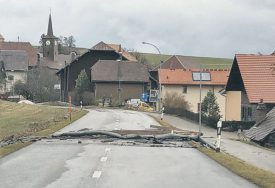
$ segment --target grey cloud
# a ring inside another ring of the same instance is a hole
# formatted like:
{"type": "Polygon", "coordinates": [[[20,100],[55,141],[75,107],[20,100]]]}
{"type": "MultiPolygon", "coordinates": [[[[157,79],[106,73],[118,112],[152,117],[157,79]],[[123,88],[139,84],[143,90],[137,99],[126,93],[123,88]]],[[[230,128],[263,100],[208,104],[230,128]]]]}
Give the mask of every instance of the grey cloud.
{"type": "Polygon", "coordinates": [[[101,40],[112,43],[121,43],[128,48],[133,48],[140,51],[155,52],[150,46],[142,45],[141,41],[156,43],[163,53],[204,56],[228,57],[232,58],[235,52],[244,53],[256,53],[260,51],[263,53],[270,53],[275,50],[274,46],[275,34],[274,12],[275,2],[271,0],[196,0],[192,1],[186,0],[114,0],[80,0],[76,1],[68,0],[51,0],[47,1],[37,0],[31,0],[23,1],[17,0],[8,1],[0,0],[1,7],[0,9],[1,15],[0,19],[1,25],[0,32],[4,35],[7,40],[16,40],[17,36],[34,44],[38,44],[39,38],[41,34],[46,32],[49,9],[52,9],[53,22],[54,32],[57,36],[62,35],[74,35],[77,41],[77,45],[83,47],[90,47],[101,40]]]}

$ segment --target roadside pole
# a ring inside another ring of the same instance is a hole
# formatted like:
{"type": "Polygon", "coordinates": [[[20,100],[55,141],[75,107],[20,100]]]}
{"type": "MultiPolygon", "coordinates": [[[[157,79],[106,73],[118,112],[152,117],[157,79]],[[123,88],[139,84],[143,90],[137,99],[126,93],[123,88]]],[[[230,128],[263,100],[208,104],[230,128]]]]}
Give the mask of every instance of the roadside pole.
{"type": "Polygon", "coordinates": [[[201,135],[201,131],[202,117],[202,109],[201,105],[202,99],[202,68],[200,63],[200,75],[199,86],[200,90],[199,97],[199,138],[201,135]]]}
{"type": "Polygon", "coordinates": [[[165,111],[164,107],[162,107],[161,112],[161,120],[163,120],[164,116],[164,109],[165,111]]]}
{"type": "Polygon", "coordinates": [[[70,121],[71,123],[71,119],[72,107],[71,100],[71,96],[69,96],[69,113],[70,121]]]}
{"type": "Polygon", "coordinates": [[[221,134],[222,122],[220,119],[217,123],[217,135],[216,148],[216,152],[220,152],[220,148],[221,138],[221,134]]]}

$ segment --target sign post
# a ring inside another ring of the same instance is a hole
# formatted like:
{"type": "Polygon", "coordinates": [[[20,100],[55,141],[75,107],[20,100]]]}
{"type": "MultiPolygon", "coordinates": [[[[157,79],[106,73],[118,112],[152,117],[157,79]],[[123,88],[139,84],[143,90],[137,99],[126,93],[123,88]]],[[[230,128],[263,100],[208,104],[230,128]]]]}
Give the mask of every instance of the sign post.
{"type": "Polygon", "coordinates": [[[161,112],[161,120],[163,120],[164,116],[164,109],[165,111],[164,107],[162,107],[161,112]]]}
{"type": "Polygon", "coordinates": [[[221,135],[222,121],[221,120],[217,122],[217,137],[216,148],[216,152],[220,152],[220,147],[221,139],[221,135]]]}
{"type": "Polygon", "coordinates": [[[151,89],[150,91],[149,98],[149,102],[155,103],[154,104],[154,105],[157,111],[158,110],[160,109],[157,109],[158,93],[158,90],[155,90],[151,89]]]}
{"type": "Polygon", "coordinates": [[[71,101],[72,103],[71,96],[69,96],[69,111],[70,121],[71,123],[71,116],[72,110],[72,106],[71,101]]]}

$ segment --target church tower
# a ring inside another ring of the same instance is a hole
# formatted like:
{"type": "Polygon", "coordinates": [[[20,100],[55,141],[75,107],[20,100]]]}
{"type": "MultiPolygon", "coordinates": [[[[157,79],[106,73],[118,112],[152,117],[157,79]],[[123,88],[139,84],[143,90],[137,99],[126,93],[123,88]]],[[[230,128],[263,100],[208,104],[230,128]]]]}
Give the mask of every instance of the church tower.
{"type": "Polygon", "coordinates": [[[58,49],[57,42],[58,38],[54,36],[53,31],[52,24],[51,13],[49,16],[48,28],[47,35],[45,35],[43,34],[41,38],[42,38],[42,45],[43,53],[43,57],[47,57],[51,60],[54,61],[56,56],[58,55],[58,49]]]}

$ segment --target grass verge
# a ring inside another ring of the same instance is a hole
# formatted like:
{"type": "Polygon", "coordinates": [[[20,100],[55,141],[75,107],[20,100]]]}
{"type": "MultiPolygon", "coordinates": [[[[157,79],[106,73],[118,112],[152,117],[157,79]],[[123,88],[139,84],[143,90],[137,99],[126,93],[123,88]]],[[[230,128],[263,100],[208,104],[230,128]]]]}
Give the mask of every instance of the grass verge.
{"type": "MultiPolygon", "coordinates": [[[[71,123],[69,117],[67,108],[60,108],[48,106],[19,104],[0,100],[0,120],[1,118],[0,127],[0,140],[16,140],[16,138],[23,136],[48,136],[71,123]]],[[[9,154],[30,144],[30,142],[23,142],[25,143],[18,142],[14,142],[14,143],[0,148],[0,158],[9,154]]],[[[72,122],[76,120],[85,115],[88,111],[74,108],[72,114],[72,122]]]]}
{"type": "Polygon", "coordinates": [[[212,150],[202,146],[196,143],[195,146],[196,144],[197,149],[203,153],[231,171],[236,174],[244,178],[260,187],[267,188],[274,188],[275,186],[275,174],[271,172],[258,168],[243,161],[229,154],[222,152],[218,153],[212,150]]]}

